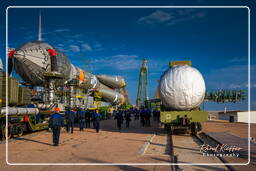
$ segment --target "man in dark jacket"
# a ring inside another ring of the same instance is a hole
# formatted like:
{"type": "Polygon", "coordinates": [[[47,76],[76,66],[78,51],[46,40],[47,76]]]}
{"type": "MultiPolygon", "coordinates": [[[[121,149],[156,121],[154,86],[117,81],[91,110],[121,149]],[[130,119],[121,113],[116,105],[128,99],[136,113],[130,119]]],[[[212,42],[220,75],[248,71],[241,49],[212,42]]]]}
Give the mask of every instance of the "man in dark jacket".
{"type": "Polygon", "coordinates": [[[101,115],[97,109],[93,114],[94,125],[97,133],[99,132],[100,127],[100,123],[101,115]]]}
{"type": "Polygon", "coordinates": [[[123,121],[123,116],[122,111],[118,111],[115,117],[115,118],[117,121],[117,126],[120,132],[121,132],[121,128],[123,121]]]}
{"type": "Polygon", "coordinates": [[[140,114],[138,109],[137,108],[134,110],[135,116],[135,120],[139,120],[139,116],[140,118],[139,114],[140,114]]]}
{"type": "Polygon", "coordinates": [[[86,120],[86,128],[90,128],[90,124],[92,116],[91,118],[91,113],[88,109],[85,114],[86,120]]]}
{"type": "Polygon", "coordinates": [[[64,124],[64,120],[62,115],[58,112],[60,112],[60,108],[56,107],[55,110],[56,114],[55,112],[51,117],[49,121],[49,128],[51,128],[53,133],[53,144],[54,146],[58,146],[59,142],[59,140],[61,128],[64,124]]]}
{"type": "Polygon", "coordinates": [[[145,109],[145,116],[144,114],[145,119],[145,123],[146,127],[149,127],[150,125],[151,111],[149,109],[145,109]]]}
{"type": "Polygon", "coordinates": [[[159,122],[160,120],[160,111],[158,109],[154,109],[153,113],[154,119],[155,121],[159,122]]]}
{"type": "Polygon", "coordinates": [[[143,107],[140,111],[140,121],[142,126],[144,127],[145,125],[145,110],[143,107]]]}
{"type": "Polygon", "coordinates": [[[71,128],[71,132],[72,134],[73,132],[74,126],[75,112],[73,111],[69,108],[68,107],[65,113],[67,123],[66,127],[67,125],[67,132],[69,132],[71,128]]]}
{"type": "Polygon", "coordinates": [[[130,111],[126,111],[125,113],[126,127],[126,128],[130,128],[129,127],[131,119],[131,116],[130,111]]]}
{"type": "Polygon", "coordinates": [[[81,109],[78,109],[77,113],[79,122],[79,126],[81,132],[82,131],[84,130],[85,122],[85,111],[80,108],[81,109]]]}

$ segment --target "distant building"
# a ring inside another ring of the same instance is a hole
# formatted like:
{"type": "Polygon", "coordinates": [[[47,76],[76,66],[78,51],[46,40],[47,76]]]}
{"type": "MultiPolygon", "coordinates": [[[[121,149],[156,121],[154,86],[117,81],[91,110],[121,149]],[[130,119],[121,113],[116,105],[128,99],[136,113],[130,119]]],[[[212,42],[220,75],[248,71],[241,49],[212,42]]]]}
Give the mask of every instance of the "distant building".
{"type": "MultiPolygon", "coordinates": [[[[209,111],[208,114],[208,119],[211,120],[225,120],[233,122],[237,122],[248,123],[249,119],[249,112],[247,111],[225,111],[209,111]]],[[[250,111],[250,123],[256,123],[256,111],[250,111]]]]}
{"type": "Polygon", "coordinates": [[[218,120],[219,118],[219,114],[217,114],[221,111],[208,111],[208,120],[218,120]]]}
{"type": "MultiPolygon", "coordinates": [[[[249,116],[249,112],[247,111],[243,111],[245,112],[237,112],[237,120],[238,118],[237,122],[243,122],[247,123],[248,121],[249,116]]],[[[250,123],[256,123],[256,111],[250,111],[250,123]]]]}

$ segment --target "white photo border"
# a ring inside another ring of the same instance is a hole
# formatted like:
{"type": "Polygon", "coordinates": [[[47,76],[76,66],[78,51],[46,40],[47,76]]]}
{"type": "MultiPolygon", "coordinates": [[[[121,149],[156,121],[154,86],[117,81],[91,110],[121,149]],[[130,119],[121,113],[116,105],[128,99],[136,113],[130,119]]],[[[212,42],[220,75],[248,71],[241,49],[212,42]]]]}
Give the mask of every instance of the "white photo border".
{"type": "MultiPolygon", "coordinates": [[[[208,8],[246,8],[248,11],[248,116],[249,114],[248,121],[248,162],[246,163],[10,163],[8,160],[8,137],[6,140],[6,163],[9,165],[61,165],[65,166],[72,165],[92,165],[97,166],[95,165],[101,166],[124,165],[128,166],[129,165],[157,165],[161,166],[166,165],[207,165],[248,165],[250,162],[250,106],[250,54],[250,45],[251,47],[250,37],[251,33],[250,32],[250,8],[247,6],[8,6],[6,9],[6,63],[7,65],[8,57],[8,10],[12,8],[96,8],[94,9],[107,8],[113,9],[120,8],[125,8],[123,9],[130,8],[148,8],[157,9],[178,8],[195,8],[199,9],[208,8]]],[[[6,73],[6,106],[8,106],[8,76],[7,71],[6,73]]],[[[6,122],[6,128],[8,128],[8,109],[7,107],[6,122]]],[[[8,134],[8,129],[7,129],[6,134],[6,138],[8,134]]],[[[6,71],[8,68],[6,64],[6,71]]]]}

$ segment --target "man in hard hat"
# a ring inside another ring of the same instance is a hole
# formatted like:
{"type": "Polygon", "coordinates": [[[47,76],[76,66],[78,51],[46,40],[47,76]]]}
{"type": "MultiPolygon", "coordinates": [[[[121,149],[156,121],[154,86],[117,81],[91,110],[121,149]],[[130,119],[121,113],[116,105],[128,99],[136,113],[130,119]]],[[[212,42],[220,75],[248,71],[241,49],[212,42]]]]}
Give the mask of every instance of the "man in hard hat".
{"type": "Polygon", "coordinates": [[[73,133],[74,126],[75,112],[73,111],[69,108],[68,107],[65,113],[65,115],[67,123],[66,128],[68,133],[69,132],[71,128],[71,133],[73,133]]]}
{"type": "Polygon", "coordinates": [[[51,128],[53,133],[53,144],[54,146],[58,146],[59,142],[59,140],[61,128],[64,124],[64,120],[62,115],[58,112],[60,112],[60,108],[56,107],[55,109],[55,113],[53,115],[52,114],[50,119],[49,122],[49,128],[51,128]]]}

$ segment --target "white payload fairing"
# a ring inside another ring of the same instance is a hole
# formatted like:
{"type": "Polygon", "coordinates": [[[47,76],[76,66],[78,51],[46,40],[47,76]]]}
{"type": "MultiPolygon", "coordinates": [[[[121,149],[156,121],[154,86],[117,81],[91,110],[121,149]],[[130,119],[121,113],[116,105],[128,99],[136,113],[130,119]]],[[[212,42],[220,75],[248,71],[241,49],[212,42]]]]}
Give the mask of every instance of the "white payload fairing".
{"type": "Polygon", "coordinates": [[[164,105],[166,109],[179,110],[191,110],[198,107],[203,102],[206,90],[205,85],[204,79],[200,72],[195,68],[191,66],[187,65],[179,65],[169,68],[166,72],[165,71],[161,77],[158,88],[159,94],[163,104],[164,105]]]}

